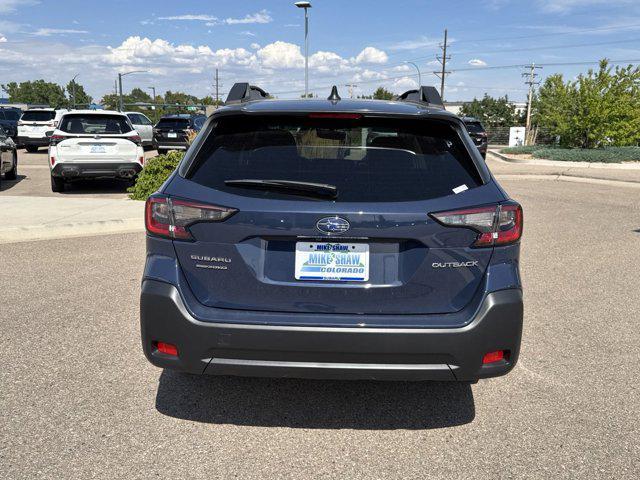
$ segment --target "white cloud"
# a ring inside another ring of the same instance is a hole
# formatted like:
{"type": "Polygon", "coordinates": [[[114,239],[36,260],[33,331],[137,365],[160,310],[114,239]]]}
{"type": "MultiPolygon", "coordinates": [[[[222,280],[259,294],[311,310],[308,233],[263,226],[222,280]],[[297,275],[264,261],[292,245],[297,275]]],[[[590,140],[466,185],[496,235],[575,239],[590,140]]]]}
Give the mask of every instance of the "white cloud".
{"type": "Polygon", "coordinates": [[[231,25],[236,24],[264,24],[272,22],[272,17],[270,16],[268,11],[263,9],[259,12],[253,14],[247,15],[242,18],[228,18],[224,20],[224,23],[231,25]]]}
{"type": "Polygon", "coordinates": [[[480,59],[473,59],[469,60],[468,64],[472,66],[486,66],[487,64],[486,62],[480,59]]]}
{"type": "Polygon", "coordinates": [[[8,41],[6,37],[5,37],[0,34],[0,43],[4,43],[8,41]]]}
{"type": "Polygon", "coordinates": [[[411,78],[407,77],[403,77],[395,81],[391,86],[391,90],[395,93],[402,93],[407,90],[416,89],[418,85],[417,81],[411,78]]]}
{"type": "Polygon", "coordinates": [[[254,50],[257,50],[261,48],[261,45],[258,43],[254,42],[250,44],[250,48],[254,50]]]}
{"type": "Polygon", "coordinates": [[[390,50],[395,51],[414,50],[419,49],[436,47],[442,41],[439,39],[432,39],[425,36],[421,36],[411,40],[407,40],[391,44],[387,48],[390,50]]]}
{"type": "Polygon", "coordinates": [[[281,41],[277,41],[270,44],[257,51],[257,55],[263,65],[268,68],[300,68],[304,66],[304,59],[299,46],[289,43],[281,41]]]}
{"type": "Polygon", "coordinates": [[[568,13],[574,10],[586,7],[601,5],[612,6],[624,6],[628,5],[631,6],[637,4],[636,0],[538,0],[538,3],[543,11],[550,13],[568,13]]]}
{"type": "Polygon", "coordinates": [[[365,63],[369,63],[382,64],[388,62],[388,57],[385,52],[374,47],[369,47],[364,48],[355,58],[354,61],[356,64],[365,63]]]}
{"type": "Polygon", "coordinates": [[[239,32],[240,35],[249,36],[253,37],[257,35],[256,34],[250,31],[243,31],[239,32]]]}
{"type": "Polygon", "coordinates": [[[19,7],[30,6],[38,4],[40,2],[37,0],[0,0],[0,13],[10,13],[15,11],[19,7]]]}
{"type": "Polygon", "coordinates": [[[213,22],[218,20],[218,18],[214,16],[201,14],[185,14],[183,15],[158,17],[159,20],[182,21],[204,21],[213,22]]]}
{"type": "Polygon", "coordinates": [[[69,29],[44,28],[43,28],[41,28],[30,34],[37,36],[45,36],[58,35],[79,34],[88,34],[89,32],[85,30],[69,29]]]}

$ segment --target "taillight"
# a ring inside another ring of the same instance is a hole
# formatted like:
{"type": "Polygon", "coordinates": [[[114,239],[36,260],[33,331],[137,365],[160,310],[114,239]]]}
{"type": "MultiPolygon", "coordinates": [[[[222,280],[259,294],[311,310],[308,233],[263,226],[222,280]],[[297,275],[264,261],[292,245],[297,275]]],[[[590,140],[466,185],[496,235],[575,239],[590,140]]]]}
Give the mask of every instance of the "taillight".
{"type": "Polygon", "coordinates": [[[141,137],[138,135],[127,136],[126,138],[134,143],[139,146],[141,145],[141,137]]]}
{"type": "Polygon", "coordinates": [[[54,166],[55,165],[55,161],[56,161],[54,156],[51,156],[50,159],[51,166],[54,166]]]}
{"type": "Polygon", "coordinates": [[[188,229],[190,225],[201,222],[218,222],[226,219],[238,211],[235,209],[205,204],[161,196],[152,196],[146,201],[145,212],[145,221],[147,232],[153,235],[173,239],[194,240],[188,229]]]}
{"type": "Polygon", "coordinates": [[[51,135],[49,138],[50,145],[54,146],[66,139],[70,137],[68,137],[63,135],[55,134],[57,135],[51,135]]]}
{"type": "Polygon", "coordinates": [[[434,213],[430,215],[444,226],[453,227],[468,228],[477,231],[479,235],[473,245],[475,247],[484,247],[513,244],[521,238],[523,229],[523,212],[521,206],[516,202],[512,203],[434,213]]]}

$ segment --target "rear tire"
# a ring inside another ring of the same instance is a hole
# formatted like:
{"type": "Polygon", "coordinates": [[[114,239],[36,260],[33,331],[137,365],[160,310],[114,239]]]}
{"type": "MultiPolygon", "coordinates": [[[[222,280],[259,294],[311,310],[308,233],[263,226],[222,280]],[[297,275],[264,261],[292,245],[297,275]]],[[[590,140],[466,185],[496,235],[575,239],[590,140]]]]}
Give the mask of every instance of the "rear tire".
{"type": "Polygon", "coordinates": [[[39,148],[38,146],[32,146],[30,145],[25,147],[27,152],[32,153],[37,153],[39,148]]]}
{"type": "Polygon", "coordinates": [[[51,179],[51,186],[52,192],[63,192],[65,187],[65,183],[64,179],[59,177],[54,177],[52,174],[51,179]]]}
{"type": "Polygon", "coordinates": [[[14,161],[12,169],[6,172],[5,175],[5,179],[8,180],[16,180],[17,178],[17,167],[18,159],[16,154],[14,152],[14,161]]]}

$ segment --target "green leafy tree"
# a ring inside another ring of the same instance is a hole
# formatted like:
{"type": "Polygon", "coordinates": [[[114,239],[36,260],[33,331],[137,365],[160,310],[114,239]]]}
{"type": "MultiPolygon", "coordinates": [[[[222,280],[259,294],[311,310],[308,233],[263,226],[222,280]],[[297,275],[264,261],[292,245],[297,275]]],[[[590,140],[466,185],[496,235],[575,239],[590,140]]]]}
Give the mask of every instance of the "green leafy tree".
{"type": "Polygon", "coordinates": [[[485,94],[482,99],[478,99],[474,98],[473,101],[464,104],[461,109],[459,115],[467,117],[474,117],[481,121],[485,127],[505,127],[516,126],[522,124],[523,120],[516,110],[516,107],[509,100],[507,96],[495,98],[485,94]]]}
{"type": "Polygon", "coordinates": [[[11,82],[5,85],[2,85],[2,89],[9,95],[9,102],[25,103],[35,105],[49,105],[53,107],[64,107],[68,105],[68,100],[65,94],[65,89],[59,85],[42,80],[28,81],[19,83],[11,82]]]}
{"type": "Polygon", "coordinates": [[[68,104],[71,106],[86,107],[92,103],[93,99],[85,91],[84,87],[80,84],[73,80],[67,84],[66,90],[69,98],[68,104]]]}
{"type": "Polygon", "coordinates": [[[393,93],[385,89],[385,88],[381,86],[377,88],[373,94],[373,99],[384,100],[390,100],[394,97],[393,93]]]}
{"type": "Polygon", "coordinates": [[[601,60],[598,70],[591,69],[585,74],[579,75],[577,79],[565,82],[560,74],[553,75],[547,78],[539,90],[534,105],[534,121],[542,128],[547,128],[554,135],[558,136],[561,145],[571,147],[592,148],[608,146],[631,146],[640,144],[640,67],[610,67],[607,60],[601,60]]]}

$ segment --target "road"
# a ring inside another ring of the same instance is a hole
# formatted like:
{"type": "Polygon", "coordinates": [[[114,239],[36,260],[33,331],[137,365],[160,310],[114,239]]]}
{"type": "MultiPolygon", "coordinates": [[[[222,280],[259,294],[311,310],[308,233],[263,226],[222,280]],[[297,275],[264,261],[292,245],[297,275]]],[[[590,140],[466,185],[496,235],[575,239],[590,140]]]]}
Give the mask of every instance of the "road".
{"type": "Polygon", "coordinates": [[[141,351],[138,326],[138,295],[144,259],[144,234],[113,235],[0,245],[0,324],[3,332],[0,353],[0,478],[368,478],[638,478],[640,474],[640,418],[639,327],[640,200],[638,189],[524,179],[500,182],[525,208],[525,231],[522,249],[522,271],[525,289],[525,328],[520,363],[510,375],[469,386],[450,383],[383,383],[199,377],[161,371],[147,363],[141,351]]]}

